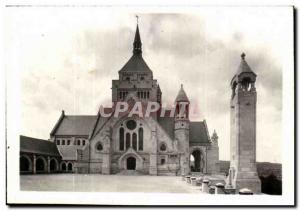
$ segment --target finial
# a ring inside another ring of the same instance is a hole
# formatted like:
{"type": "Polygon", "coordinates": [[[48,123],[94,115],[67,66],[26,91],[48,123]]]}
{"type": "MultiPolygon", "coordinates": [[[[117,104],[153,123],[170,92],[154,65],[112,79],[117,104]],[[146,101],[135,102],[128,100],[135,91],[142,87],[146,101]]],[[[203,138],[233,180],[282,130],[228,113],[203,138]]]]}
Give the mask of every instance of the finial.
{"type": "Polygon", "coordinates": [[[246,53],[245,55],[244,51],[241,55],[241,57],[244,61],[245,59],[246,53]]]}
{"type": "Polygon", "coordinates": [[[140,16],[136,15],[137,23],[138,26],[138,21],[139,17],[140,16]]]}

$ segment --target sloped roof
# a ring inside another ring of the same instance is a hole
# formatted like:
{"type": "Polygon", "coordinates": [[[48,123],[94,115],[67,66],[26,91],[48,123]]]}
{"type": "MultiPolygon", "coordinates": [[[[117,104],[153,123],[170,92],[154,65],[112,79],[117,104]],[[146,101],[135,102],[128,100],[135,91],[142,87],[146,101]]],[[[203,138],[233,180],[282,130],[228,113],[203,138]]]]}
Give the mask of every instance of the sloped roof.
{"type": "Polygon", "coordinates": [[[181,85],[181,87],[175,100],[175,102],[189,102],[189,100],[183,88],[183,85],[181,85]]]}
{"type": "Polygon", "coordinates": [[[237,75],[241,74],[242,73],[251,73],[255,74],[250,67],[246,61],[245,58],[246,55],[243,53],[241,56],[241,61],[237,71],[237,75]]]}
{"type": "Polygon", "coordinates": [[[146,63],[143,58],[141,54],[133,54],[132,56],[126,64],[121,68],[120,72],[152,72],[151,70],[146,63]]]}
{"type": "Polygon", "coordinates": [[[204,122],[202,121],[200,122],[190,122],[189,135],[190,143],[196,143],[194,144],[201,143],[209,143],[210,141],[210,137],[209,139],[208,134],[206,126],[204,122]]]}
{"type": "Polygon", "coordinates": [[[59,151],[61,154],[63,158],[63,160],[77,160],[77,151],[78,147],[76,146],[69,146],[65,147],[59,147],[59,151]]]}
{"type": "Polygon", "coordinates": [[[90,116],[86,115],[81,115],[75,116],[67,115],[63,117],[63,118],[58,126],[58,127],[54,135],[89,135],[92,130],[94,125],[97,118],[97,116],[95,115],[90,116]]]}
{"type": "Polygon", "coordinates": [[[56,144],[49,141],[35,138],[24,136],[21,135],[20,138],[20,152],[24,152],[31,153],[46,155],[55,156],[60,156],[60,154],[57,148],[56,144]]]}
{"type": "Polygon", "coordinates": [[[174,139],[174,117],[159,117],[158,120],[158,122],[160,125],[169,136],[172,139],[174,139]]]}

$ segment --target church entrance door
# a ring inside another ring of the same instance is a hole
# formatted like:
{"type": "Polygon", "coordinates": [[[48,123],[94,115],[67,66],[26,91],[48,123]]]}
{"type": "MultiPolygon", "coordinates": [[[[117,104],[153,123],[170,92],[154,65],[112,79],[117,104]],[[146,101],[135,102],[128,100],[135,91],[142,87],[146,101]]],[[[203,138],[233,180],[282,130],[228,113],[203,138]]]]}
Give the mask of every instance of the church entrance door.
{"type": "Polygon", "coordinates": [[[134,157],[130,157],[128,158],[127,159],[127,170],[135,170],[136,168],[136,159],[134,157]]]}

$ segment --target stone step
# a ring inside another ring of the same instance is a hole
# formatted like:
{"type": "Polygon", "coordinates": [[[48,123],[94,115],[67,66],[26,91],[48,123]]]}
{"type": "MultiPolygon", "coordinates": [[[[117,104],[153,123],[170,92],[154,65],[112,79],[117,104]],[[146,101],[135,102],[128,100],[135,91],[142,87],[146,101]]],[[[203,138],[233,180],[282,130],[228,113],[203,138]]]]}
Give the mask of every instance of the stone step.
{"type": "Polygon", "coordinates": [[[118,175],[143,175],[143,173],[136,170],[124,170],[120,172],[119,171],[118,175]]]}

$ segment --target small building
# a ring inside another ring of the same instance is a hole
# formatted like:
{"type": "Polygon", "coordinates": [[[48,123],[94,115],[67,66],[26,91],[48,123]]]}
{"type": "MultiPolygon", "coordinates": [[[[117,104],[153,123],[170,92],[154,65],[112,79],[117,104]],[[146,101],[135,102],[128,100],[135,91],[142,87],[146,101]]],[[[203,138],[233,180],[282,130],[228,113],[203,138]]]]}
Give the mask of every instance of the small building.
{"type": "Polygon", "coordinates": [[[60,171],[61,169],[60,163],[62,158],[58,150],[56,145],[54,143],[47,140],[38,139],[21,135],[20,138],[20,173],[23,174],[49,173],[55,173],[60,171]]]}

